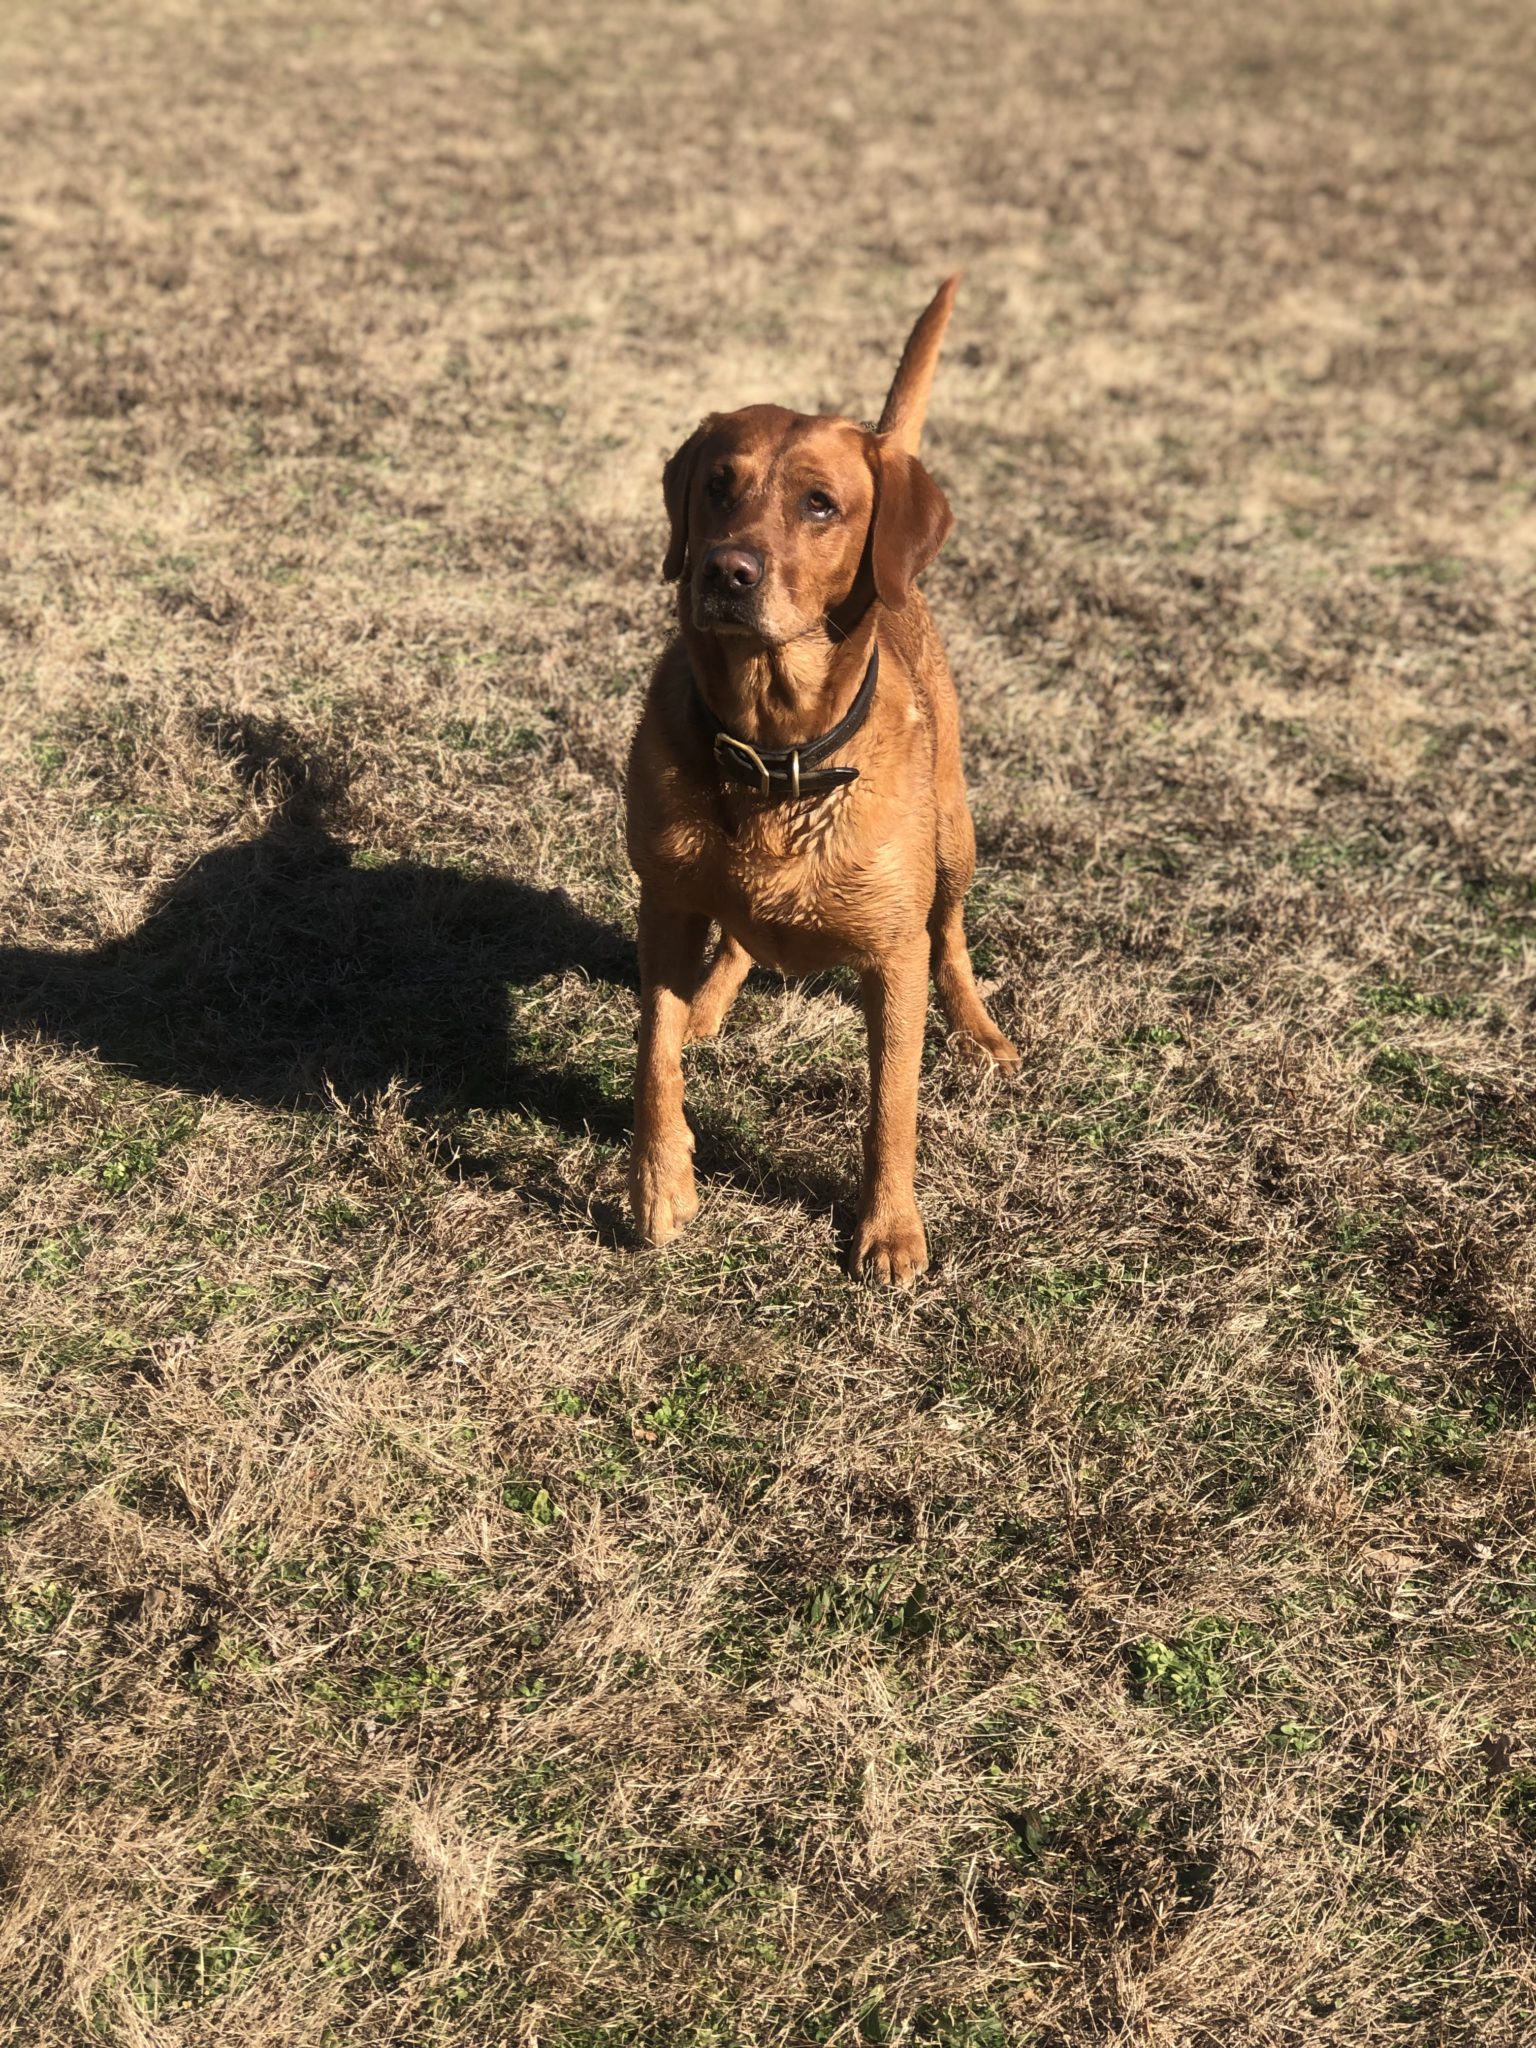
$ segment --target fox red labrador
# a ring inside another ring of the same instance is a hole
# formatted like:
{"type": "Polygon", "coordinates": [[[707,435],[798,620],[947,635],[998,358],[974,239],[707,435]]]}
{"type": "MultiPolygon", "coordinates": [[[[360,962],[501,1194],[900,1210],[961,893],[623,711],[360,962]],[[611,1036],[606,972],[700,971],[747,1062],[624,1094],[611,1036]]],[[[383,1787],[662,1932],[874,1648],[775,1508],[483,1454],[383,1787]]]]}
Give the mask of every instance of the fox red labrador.
{"type": "Polygon", "coordinates": [[[641,1005],[631,1196],[640,1239],[665,1244],[697,1213],[692,1135],[684,1113],[683,1044],[716,1033],[753,962],[790,974],[846,962],[859,972],[872,1069],[864,1183],[850,1261],[855,1277],[908,1286],[927,1265],[926,1236],[914,1194],[918,1084],[930,970],[952,1034],[972,1054],[1011,1069],[1019,1059],[978,995],[963,929],[963,901],[973,875],[976,845],[962,778],[956,692],[928,606],[915,587],[953,525],[948,501],[917,457],[930,388],[958,279],[949,279],[921,316],[906,346],[877,429],[764,404],[706,417],[666,464],[662,483],[671,532],[662,573],[678,583],[678,632],[655,668],[629,762],[627,838],[638,880],[641,1005]]]}

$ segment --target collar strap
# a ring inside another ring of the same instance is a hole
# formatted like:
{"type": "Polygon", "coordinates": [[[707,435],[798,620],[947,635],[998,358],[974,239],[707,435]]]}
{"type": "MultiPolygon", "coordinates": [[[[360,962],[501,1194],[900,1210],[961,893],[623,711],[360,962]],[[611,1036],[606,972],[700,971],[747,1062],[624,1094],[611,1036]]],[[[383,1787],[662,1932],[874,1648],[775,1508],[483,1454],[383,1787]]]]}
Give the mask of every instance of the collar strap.
{"type": "Polygon", "coordinates": [[[798,747],[760,750],[728,732],[696,690],[697,698],[713,737],[713,756],[723,777],[755,789],[761,796],[794,799],[819,794],[857,779],[860,771],[853,766],[819,767],[820,763],[847,743],[863,726],[873,702],[879,668],[879,646],[875,642],[860,689],[844,717],[829,731],[798,747]]]}

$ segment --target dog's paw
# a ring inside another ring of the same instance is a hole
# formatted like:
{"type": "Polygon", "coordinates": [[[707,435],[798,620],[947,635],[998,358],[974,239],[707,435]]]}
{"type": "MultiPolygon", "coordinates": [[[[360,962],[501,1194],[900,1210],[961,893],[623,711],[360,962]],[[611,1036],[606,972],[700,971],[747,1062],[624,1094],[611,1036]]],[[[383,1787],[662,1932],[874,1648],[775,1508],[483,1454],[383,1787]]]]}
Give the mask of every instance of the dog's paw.
{"type": "Polygon", "coordinates": [[[961,1057],[975,1064],[989,1063],[1008,1074],[1016,1073],[1021,1066],[1021,1057],[1016,1047],[1000,1030],[990,1024],[984,1029],[969,1027],[957,1034],[952,1043],[961,1057]]]}
{"type": "Polygon", "coordinates": [[[699,1203],[691,1165],[644,1161],[631,1168],[630,1193],[635,1230],[642,1244],[661,1247],[677,1237],[698,1212],[699,1203]]]}
{"type": "Polygon", "coordinates": [[[850,1269],[853,1277],[873,1286],[911,1288],[919,1274],[927,1270],[928,1260],[924,1225],[915,1208],[897,1213],[876,1211],[860,1219],[851,1248],[850,1269]]]}

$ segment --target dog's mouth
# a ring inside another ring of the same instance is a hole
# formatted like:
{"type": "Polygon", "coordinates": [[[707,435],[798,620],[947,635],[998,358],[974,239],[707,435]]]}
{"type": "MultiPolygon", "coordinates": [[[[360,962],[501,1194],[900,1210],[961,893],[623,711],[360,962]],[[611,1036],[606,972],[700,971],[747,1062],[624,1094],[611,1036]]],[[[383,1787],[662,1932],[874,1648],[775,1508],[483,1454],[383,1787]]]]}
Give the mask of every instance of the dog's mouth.
{"type": "Polygon", "coordinates": [[[739,593],[708,585],[694,590],[692,601],[694,622],[697,627],[716,631],[754,633],[758,631],[759,609],[756,590],[739,593]]]}

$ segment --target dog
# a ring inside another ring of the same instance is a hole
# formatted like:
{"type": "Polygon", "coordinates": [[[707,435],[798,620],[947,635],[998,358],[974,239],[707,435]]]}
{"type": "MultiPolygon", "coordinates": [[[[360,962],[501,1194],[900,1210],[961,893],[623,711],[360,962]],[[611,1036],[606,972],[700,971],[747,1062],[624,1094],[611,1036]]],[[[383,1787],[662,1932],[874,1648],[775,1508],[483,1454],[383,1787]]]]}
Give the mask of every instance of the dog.
{"type": "Polygon", "coordinates": [[[789,975],[848,963],[859,975],[872,1071],[863,1189],[848,1263],[855,1279],[906,1288],[927,1268],[927,1242],[914,1191],[918,1089],[930,971],[953,1038],[968,1053],[1010,1070],[1019,1059],[977,992],[963,926],[963,902],[975,868],[975,838],[962,778],[957,697],[937,631],[916,581],[935,559],[954,523],[947,499],[918,457],[932,381],[959,280],[949,278],[913,328],[875,430],[840,416],[806,416],[767,403],[704,418],[664,466],[663,495],[670,531],[662,575],[678,585],[678,633],[662,654],[650,682],[627,768],[627,847],[639,881],[640,1018],[630,1193],[638,1238],[650,1246],[668,1243],[698,1211],[681,1063],[683,1044],[715,1035],[754,961],[789,975]]]}

